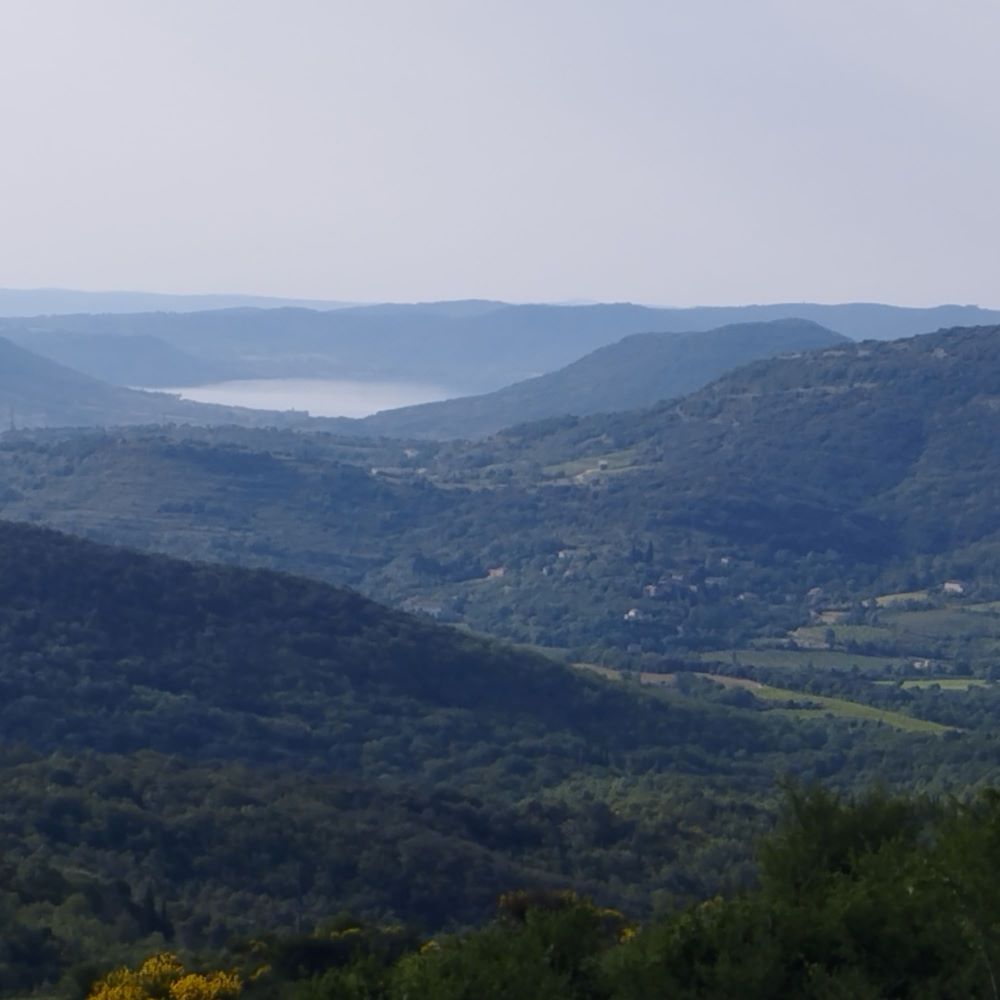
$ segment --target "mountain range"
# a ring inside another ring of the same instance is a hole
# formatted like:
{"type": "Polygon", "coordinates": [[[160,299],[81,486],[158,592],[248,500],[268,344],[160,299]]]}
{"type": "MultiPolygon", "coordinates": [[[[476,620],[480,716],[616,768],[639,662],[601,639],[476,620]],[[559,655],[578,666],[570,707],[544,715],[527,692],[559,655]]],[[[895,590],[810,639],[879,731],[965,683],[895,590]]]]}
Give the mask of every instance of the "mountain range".
{"type": "Polygon", "coordinates": [[[5,369],[0,385],[0,405],[6,404],[15,426],[116,426],[170,422],[256,426],[299,426],[351,434],[414,437],[479,436],[523,420],[647,404],[694,389],[727,370],[753,358],[828,345],[844,339],[809,322],[785,320],[685,335],[636,335],[585,358],[566,369],[483,397],[458,399],[437,405],[388,411],[367,420],[326,419],[310,421],[304,412],[273,412],[199,404],[172,396],[129,389],[127,385],[160,381],[177,385],[213,374],[219,377],[227,370],[224,363],[197,357],[151,335],[120,336],[88,333],[38,332],[22,339],[33,351],[0,337],[0,359],[5,369]],[[59,363],[36,353],[59,356],[59,363]],[[100,379],[101,374],[115,376],[110,382],[100,379]]]}
{"type": "MultiPolygon", "coordinates": [[[[632,333],[706,331],[726,325],[796,318],[809,320],[852,339],[887,339],[929,332],[947,326],[1000,323],[1000,313],[971,306],[942,306],[926,310],[873,304],[818,305],[804,304],[678,309],[658,309],[624,303],[581,306],[516,305],[474,300],[457,302],[363,306],[320,311],[300,308],[243,308],[184,313],[170,312],[106,315],[57,315],[0,319],[0,333],[71,367],[78,354],[69,355],[65,337],[38,338],[38,334],[88,334],[101,338],[92,342],[88,372],[111,382],[124,375],[132,386],[136,370],[155,378],[148,386],[167,386],[175,371],[158,376],[155,362],[139,363],[123,373],[110,337],[133,336],[153,337],[207,365],[202,372],[190,361],[191,372],[199,381],[251,377],[291,377],[418,381],[442,386],[454,394],[484,393],[561,368],[632,333]]],[[[162,350],[146,340],[129,348],[134,359],[145,349],[162,350]]]]}
{"type": "Polygon", "coordinates": [[[88,313],[101,314],[134,313],[150,311],[185,312],[219,309],[297,307],[320,309],[341,308],[349,303],[317,299],[287,298],[233,294],[176,294],[128,291],[86,291],[60,288],[18,289],[2,288],[0,292],[0,316],[32,316],[88,313]]]}

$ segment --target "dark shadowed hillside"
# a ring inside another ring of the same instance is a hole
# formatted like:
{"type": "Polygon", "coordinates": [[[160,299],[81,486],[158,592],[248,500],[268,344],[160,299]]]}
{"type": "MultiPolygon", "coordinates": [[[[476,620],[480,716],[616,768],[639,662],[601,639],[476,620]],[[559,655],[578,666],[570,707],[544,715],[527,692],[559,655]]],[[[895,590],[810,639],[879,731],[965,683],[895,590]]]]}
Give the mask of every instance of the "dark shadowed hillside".
{"type": "Polygon", "coordinates": [[[766,745],[765,729],[748,714],[739,736],[730,724],[714,732],[705,715],[681,704],[671,705],[580,674],[554,662],[392,611],[351,592],[277,573],[188,563],[100,546],[40,529],[0,522],[0,686],[0,724],[7,738],[37,747],[121,752],[148,749],[195,758],[232,758],[325,767],[355,773],[369,768],[373,745],[406,729],[424,748],[379,764],[384,772],[418,775],[432,762],[455,773],[476,767],[475,758],[457,752],[485,743],[498,748],[564,733],[569,766],[606,761],[609,753],[628,750],[667,760],[672,745],[703,738],[728,749],[766,745]],[[627,726],[607,725],[617,715],[630,720],[627,726]]]}
{"type": "Polygon", "coordinates": [[[96,953],[109,965],[148,950],[217,948],[233,936],[304,929],[347,909],[364,917],[439,930],[486,918],[499,894],[515,886],[539,891],[571,887],[642,916],[666,904],[748,883],[752,840],[767,823],[777,768],[857,783],[873,756],[884,773],[908,782],[960,772],[975,781],[988,763],[983,742],[945,746],[936,738],[869,727],[859,732],[678,690],[653,694],[530,654],[390,611],[352,593],[282,574],[186,563],[107,548],[29,526],[0,523],[0,790],[0,871],[6,895],[0,918],[0,995],[23,996],[96,953]]]}

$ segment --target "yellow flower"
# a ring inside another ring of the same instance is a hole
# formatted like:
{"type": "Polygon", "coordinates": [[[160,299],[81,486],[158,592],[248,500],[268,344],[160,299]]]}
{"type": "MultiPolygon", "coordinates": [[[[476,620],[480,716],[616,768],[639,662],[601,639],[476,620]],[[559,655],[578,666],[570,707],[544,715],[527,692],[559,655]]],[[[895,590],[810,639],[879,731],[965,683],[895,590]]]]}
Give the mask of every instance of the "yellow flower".
{"type": "Polygon", "coordinates": [[[121,968],[110,973],[92,988],[87,1000],[209,1000],[230,1000],[239,996],[242,989],[241,980],[235,972],[216,971],[204,974],[187,972],[176,955],[162,952],[149,958],[136,970],[121,968]]]}
{"type": "Polygon", "coordinates": [[[170,986],[170,1000],[227,1000],[238,996],[241,989],[240,978],[234,973],[218,971],[206,974],[189,973],[175,980],[170,986]]]}
{"type": "MultiPolygon", "coordinates": [[[[134,980],[125,980],[116,973],[111,973],[105,980],[98,984],[94,988],[88,995],[88,1000],[148,1000],[149,995],[145,989],[134,980]]],[[[119,970],[119,972],[128,972],[128,970],[119,970]]]]}

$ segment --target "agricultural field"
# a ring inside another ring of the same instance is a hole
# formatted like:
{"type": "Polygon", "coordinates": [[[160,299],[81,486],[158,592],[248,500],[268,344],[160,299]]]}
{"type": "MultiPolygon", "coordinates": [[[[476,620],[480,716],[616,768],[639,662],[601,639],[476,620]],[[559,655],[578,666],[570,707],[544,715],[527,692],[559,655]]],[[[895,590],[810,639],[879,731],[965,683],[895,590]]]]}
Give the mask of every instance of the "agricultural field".
{"type": "Polygon", "coordinates": [[[869,655],[844,650],[743,647],[739,649],[707,651],[696,655],[703,664],[729,668],[748,667],[783,669],[851,670],[855,668],[866,674],[882,674],[898,672],[912,667],[912,660],[908,657],[869,655]]]}
{"type": "MultiPolygon", "coordinates": [[[[726,689],[746,691],[756,699],[766,703],[770,709],[790,714],[801,720],[823,716],[842,720],[880,723],[904,732],[942,734],[954,728],[931,721],[913,717],[902,712],[877,708],[859,701],[804,692],[772,685],[752,679],[705,672],[690,672],[687,676],[695,677],[726,689]]],[[[591,663],[576,663],[575,668],[598,674],[606,679],[624,681],[661,688],[677,688],[682,674],[672,673],[630,672],[591,663]]]]}
{"type": "Polygon", "coordinates": [[[938,689],[942,691],[966,691],[977,688],[987,688],[993,686],[993,682],[979,678],[967,677],[936,677],[934,678],[910,679],[899,681],[887,680],[875,681],[876,684],[884,686],[897,685],[904,690],[929,690],[938,689]]]}
{"type": "Polygon", "coordinates": [[[801,718],[807,718],[811,715],[821,714],[830,715],[836,718],[885,724],[906,732],[942,734],[952,728],[930,721],[916,718],[897,711],[885,710],[844,698],[824,696],[777,687],[745,678],[724,677],[701,673],[699,676],[729,688],[736,688],[749,691],[755,698],[774,703],[784,703],[783,708],[801,718]]]}

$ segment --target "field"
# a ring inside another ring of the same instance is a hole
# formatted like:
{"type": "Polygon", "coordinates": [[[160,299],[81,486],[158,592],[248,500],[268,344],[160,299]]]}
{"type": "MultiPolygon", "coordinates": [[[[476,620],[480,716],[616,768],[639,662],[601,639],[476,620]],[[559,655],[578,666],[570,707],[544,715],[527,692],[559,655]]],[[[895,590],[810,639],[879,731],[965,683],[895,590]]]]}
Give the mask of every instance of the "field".
{"type": "Polygon", "coordinates": [[[847,699],[823,696],[780,688],[743,678],[722,677],[708,674],[698,674],[702,677],[727,687],[747,690],[756,698],[770,702],[786,702],[784,709],[804,718],[817,714],[827,714],[844,719],[881,723],[908,732],[940,734],[949,731],[950,727],[909,716],[899,712],[883,710],[847,699]]]}
{"type": "MultiPolygon", "coordinates": [[[[913,717],[900,712],[885,710],[846,699],[801,692],[762,683],[754,680],[700,672],[696,672],[691,675],[726,688],[744,690],[756,698],[772,704],[774,710],[790,713],[803,720],[823,714],[844,720],[881,723],[905,732],[939,734],[949,731],[951,727],[913,717]]],[[[633,674],[595,664],[575,663],[574,667],[592,672],[611,680],[634,679],[645,686],[676,687],[679,675],[675,673],[660,674],[648,672],[633,674]]]]}
{"type": "Polygon", "coordinates": [[[967,691],[973,688],[985,688],[991,686],[991,682],[983,679],[968,677],[948,677],[944,678],[931,678],[909,679],[898,682],[891,680],[876,681],[875,683],[881,685],[893,685],[897,683],[905,690],[911,689],[920,690],[939,688],[943,691],[967,691]]]}
{"type": "Polygon", "coordinates": [[[741,666],[783,669],[813,668],[827,670],[849,670],[856,667],[864,673],[881,674],[906,668],[912,665],[912,659],[904,657],[868,655],[843,651],[816,649],[788,649],[740,648],[742,649],[709,651],[697,654],[702,663],[723,666],[741,666]]]}
{"type": "Polygon", "coordinates": [[[626,449],[595,456],[589,456],[546,467],[544,471],[547,476],[552,477],[569,479],[602,471],[611,472],[619,472],[633,467],[636,456],[636,449],[626,449]]]}
{"type": "Polygon", "coordinates": [[[919,591],[904,592],[881,595],[875,598],[876,603],[878,607],[892,607],[898,605],[903,605],[913,602],[922,602],[930,599],[930,593],[926,590],[917,590],[919,591]]]}

